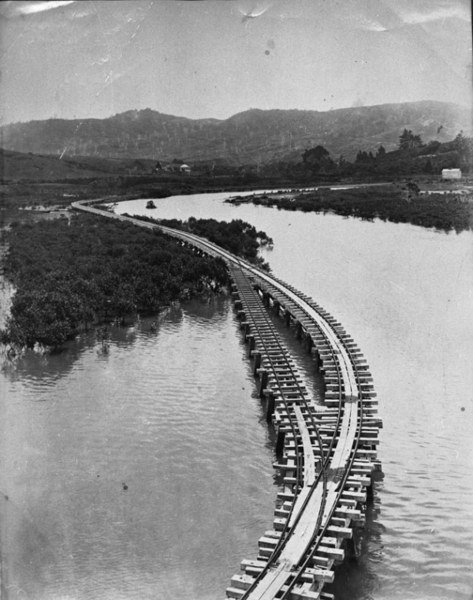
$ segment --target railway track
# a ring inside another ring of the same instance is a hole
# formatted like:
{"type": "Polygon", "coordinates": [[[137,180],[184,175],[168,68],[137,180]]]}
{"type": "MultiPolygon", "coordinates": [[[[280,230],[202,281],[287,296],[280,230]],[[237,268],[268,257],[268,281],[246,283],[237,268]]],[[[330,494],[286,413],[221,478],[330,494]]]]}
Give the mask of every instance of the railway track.
{"type": "Polygon", "coordinates": [[[287,284],[206,240],[189,233],[97,209],[85,202],[73,203],[73,208],[151,228],[156,228],[201,252],[226,260],[233,281],[236,306],[259,384],[261,397],[265,398],[267,418],[273,421],[276,430],[281,459],[275,466],[284,474],[284,485],[278,494],[279,502],[275,512],[274,528],[260,538],[258,556],[241,562],[242,573],[234,576],[227,591],[227,597],[248,600],[298,599],[327,600],[332,596],[324,591],[324,585],[334,580],[334,567],[344,560],[346,541],[352,539],[355,522],[363,522],[365,505],[373,471],[377,469],[376,452],[378,430],[382,423],[378,419],[372,380],[365,360],[352,339],[338,322],[311,299],[287,284]],[[304,338],[324,376],[326,389],[324,406],[317,405],[309,397],[294,361],[268,315],[266,306],[270,306],[290,324],[294,325],[298,336],[304,338]]]}
{"type": "MultiPolygon", "coordinates": [[[[318,406],[307,402],[299,386],[292,383],[289,389],[280,390],[269,382],[266,394],[276,395],[273,418],[279,436],[284,436],[284,464],[276,465],[285,472],[285,489],[279,494],[283,504],[276,509],[274,529],[266,533],[259,541],[259,554],[256,560],[244,560],[241,566],[243,574],[234,576],[227,597],[248,599],[299,598],[321,598],[330,596],[323,593],[323,586],[334,579],[333,566],[344,559],[343,540],[352,536],[351,520],[362,518],[362,505],[366,500],[366,488],[370,483],[371,464],[356,454],[363,451],[362,433],[368,433],[364,418],[372,425],[370,433],[377,433],[372,410],[362,408],[364,392],[362,383],[367,375],[366,369],[361,370],[358,364],[359,356],[355,354],[343,370],[340,364],[344,357],[354,353],[350,347],[344,354],[331,346],[333,336],[327,335],[326,322],[317,321],[316,326],[308,310],[300,311],[300,306],[294,302],[295,291],[291,288],[288,294],[282,294],[281,285],[271,286],[255,277],[251,285],[244,273],[234,279],[237,286],[239,315],[253,314],[252,322],[244,321],[246,330],[245,335],[256,365],[266,353],[268,322],[259,314],[264,313],[263,298],[271,297],[273,305],[286,319],[290,318],[307,339],[315,340],[324,361],[326,374],[330,371],[333,383],[328,393],[331,409],[323,410],[318,406]],[[350,374],[355,382],[349,380],[351,396],[346,395],[344,386],[350,374]],[[250,331],[261,329],[261,324],[265,333],[252,338],[250,331]],[[301,480],[299,472],[301,458],[306,476],[301,480]],[[356,384],[357,396],[352,395],[356,384]],[[258,289],[259,305],[255,298],[258,289]]],[[[265,369],[256,369],[261,376],[265,369]]],[[[344,336],[341,328],[336,335],[344,336]]]]}

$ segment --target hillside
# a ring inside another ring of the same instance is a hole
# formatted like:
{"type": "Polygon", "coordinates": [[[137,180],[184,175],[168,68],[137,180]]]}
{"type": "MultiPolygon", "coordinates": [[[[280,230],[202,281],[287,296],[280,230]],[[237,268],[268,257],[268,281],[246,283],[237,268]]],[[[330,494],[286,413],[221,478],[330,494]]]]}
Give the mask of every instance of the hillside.
{"type": "Polygon", "coordinates": [[[0,148],[0,180],[33,180],[48,181],[86,179],[101,177],[121,176],[151,173],[155,164],[155,160],[121,159],[105,159],[98,157],[78,157],[46,155],[5,150],[0,148]]]}
{"type": "Polygon", "coordinates": [[[425,142],[435,138],[441,142],[451,140],[461,129],[469,136],[472,129],[471,116],[468,110],[449,103],[425,101],[420,102],[340,109],[326,112],[291,110],[249,110],[224,120],[204,119],[195,120],[163,114],[152,110],[130,111],[105,119],[64,120],[58,119],[11,124],[0,127],[0,146],[11,151],[68,157],[88,157],[115,159],[130,159],[171,160],[176,157],[192,164],[222,160],[232,165],[265,164],[280,160],[299,162],[302,151],[321,144],[335,157],[342,155],[352,161],[360,149],[371,149],[382,144],[387,151],[397,148],[400,132],[406,128],[418,133],[425,142]]]}

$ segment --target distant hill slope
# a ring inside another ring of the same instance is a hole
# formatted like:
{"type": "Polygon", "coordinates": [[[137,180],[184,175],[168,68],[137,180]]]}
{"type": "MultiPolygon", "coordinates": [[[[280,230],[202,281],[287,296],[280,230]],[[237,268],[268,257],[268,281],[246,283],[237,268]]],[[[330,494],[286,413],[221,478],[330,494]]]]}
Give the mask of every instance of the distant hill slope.
{"type": "Polygon", "coordinates": [[[224,160],[231,164],[270,163],[281,159],[299,161],[303,150],[321,144],[336,158],[340,155],[351,161],[359,150],[375,150],[381,143],[388,151],[397,148],[400,133],[406,128],[420,135],[425,142],[434,139],[445,141],[453,138],[461,130],[471,136],[472,124],[470,111],[453,104],[430,101],[341,109],[325,112],[290,110],[267,110],[251,109],[224,120],[208,119],[195,120],[163,114],[150,110],[130,111],[105,119],[64,120],[58,119],[11,124],[0,127],[0,146],[9,150],[64,156],[91,156],[104,158],[170,160],[177,158],[194,164],[201,161],[224,160]]]}
{"type": "Polygon", "coordinates": [[[29,180],[38,181],[73,180],[78,179],[143,174],[151,174],[156,161],[132,159],[125,160],[82,157],[62,157],[51,155],[44,155],[6,150],[0,148],[0,180],[29,180]]]}

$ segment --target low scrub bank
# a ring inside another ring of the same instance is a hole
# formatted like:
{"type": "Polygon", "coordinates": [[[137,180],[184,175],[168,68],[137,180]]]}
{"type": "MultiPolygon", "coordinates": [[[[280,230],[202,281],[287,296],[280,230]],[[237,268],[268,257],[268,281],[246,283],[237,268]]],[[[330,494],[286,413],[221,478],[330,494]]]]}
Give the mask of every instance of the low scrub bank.
{"type": "Polygon", "coordinates": [[[246,201],[259,205],[294,211],[298,210],[306,212],[331,212],[339,215],[356,217],[366,220],[380,219],[397,223],[401,222],[446,231],[456,231],[473,230],[473,194],[464,195],[452,193],[448,194],[419,194],[417,187],[403,189],[399,186],[388,185],[348,189],[337,189],[321,188],[315,191],[286,195],[268,194],[257,196],[233,198],[231,202],[238,204],[246,201]]]}
{"type": "Polygon", "coordinates": [[[192,217],[186,221],[175,219],[164,219],[156,220],[146,216],[135,216],[134,218],[151,222],[155,222],[161,225],[191,233],[207,239],[211,242],[236,255],[264,269],[269,271],[269,265],[258,254],[259,246],[272,245],[274,241],[263,231],[257,231],[254,226],[240,219],[232,220],[230,223],[213,219],[196,219],[192,217]]]}
{"type": "Polygon", "coordinates": [[[70,221],[63,219],[18,225],[7,232],[6,240],[10,248],[4,261],[5,276],[15,284],[16,290],[5,329],[1,333],[1,342],[19,348],[32,348],[37,344],[48,347],[57,347],[76,332],[79,326],[90,324],[102,319],[119,319],[139,313],[152,314],[171,303],[204,293],[218,292],[227,283],[227,271],[224,261],[197,255],[157,231],[151,231],[125,223],[81,214],[72,216],[70,221]]]}
{"type": "MultiPolygon", "coordinates": [[[[93,215],[76,214],[69,220],[63,219],[16,224],[5,234],[9,249],[4,260],[4,275],[15,284],[16,290],[5,329],[0,332],[0,342],[15,348],[32,348],[37,344],[46,347],[58,347],[76,333],[79,327],[105,320],[124,320],[125,316],[141,314],[155,314],[171,303],[204,294],[219,293],[228,282],[228,273],[223,259],[200,256],[159,231],[140,228],[130,223],[107,219],[99,219],[93,215]]],[[[229,223],[212,220],[198,220],[190,218],[188,222],[166,221],[166,225],[188,230],[208,238],[253,263],[262,264],[256,253],[260,245],[273,242],[265,233],[240,220],[229,223]]]]}

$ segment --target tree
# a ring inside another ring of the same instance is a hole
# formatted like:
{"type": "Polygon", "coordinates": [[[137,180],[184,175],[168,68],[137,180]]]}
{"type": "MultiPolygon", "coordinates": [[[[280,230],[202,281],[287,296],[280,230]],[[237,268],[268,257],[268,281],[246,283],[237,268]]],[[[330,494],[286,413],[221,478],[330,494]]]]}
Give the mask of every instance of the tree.
{"type": "Polygon", "coordinates": [[[323,172],[327,173],[336,169],[336,163],[331,159],[330,154],[323,146],[317,145],[316,147],[306,150],[302,155],[303,163],[311,169],[313,173],[323,172]]]}
{"type": "Polygon", "coordinates": [[[415,182],[409,180],[409,181],[406,182],[406,186],[410,197],[414,196],[418,196],[420,190],[418,186],[415,182]]]}
{"type": "Polygon", "coordinates": [[[366,162],[369,160],[369,157],[366,151],[363,151],[359,150],[359,151],[357,154],[355,161],[355,163],[366,162]]]}
{"type": "Polygon", "coordinates": [[[459,155],[460,162],[459,163],[463,171],[469,172],[472,166],[473,158],[473,138],[470,138],[463,135],[463,131],[461,131],[456,137],[454,141],[456,149],[459,155]]]}
{"type": "Polygon", "coordinates": [[[404,129],[403,133],[400,135],[399,142],[399,149],[404,150],[422,146],[423,144],[420,135],[416,135],[410,130],[404,129]]]}
{"type": "Polygon", "coordinates": [[[386,152],[385,148],[381,145],[380,145],[377,151],[376,157],[384,157],[386,153],[386,152]]]}
{"type": "Polygon", "coordinates": [[[433,172],[433,167],[430,159],[429,157],[424,166],[424,172],[428,174],[432,174],[433,172]]]}
{"type": "Polygon", "coordinates": [[[303,161],[305,163],[312,163],[315,161],[319,161],[328,159],[330,157],[330,153],[321,145],[317,145],[316,147],[306,150],[302,155],[303,161]]]}

